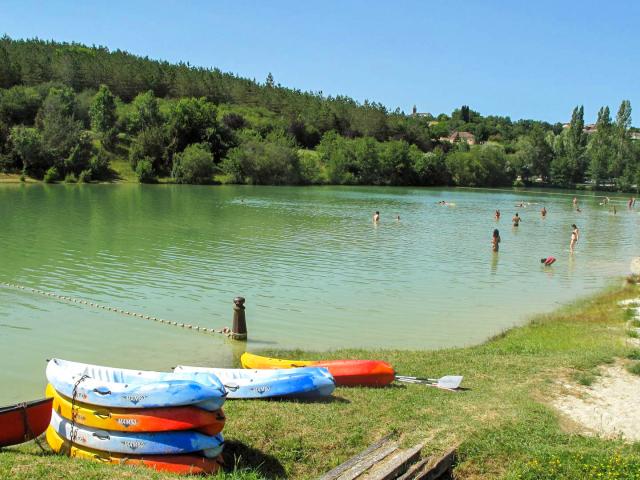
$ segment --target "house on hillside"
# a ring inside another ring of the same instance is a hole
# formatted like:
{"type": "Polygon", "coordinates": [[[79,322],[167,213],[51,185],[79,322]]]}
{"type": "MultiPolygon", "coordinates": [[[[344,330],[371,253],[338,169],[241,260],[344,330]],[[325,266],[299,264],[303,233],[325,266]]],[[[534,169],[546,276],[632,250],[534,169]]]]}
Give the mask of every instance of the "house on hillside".
{"type": "MultiPolygon", "coordinates": [[[[589,135],[590,135],[597,132],[597,125],[595,124],[588,124],[583,127],[583,132],[589,135]]],[[[566,123],[562,125],[562,129],[566,129],[570,128],[570,123],[566,123]]]]}
{"type": "Polygon", "coordinates": [[[640,140],[640,132],[630,132],[630,136],[631,140],[640,140]]]}
{"type": "Polygon", "coordinates": [[[475,145],[476,141],[475,137],[472,133],[468,132],[463,132],[453,131],[449,136],[445,137],[440,137],[438,141],[443,142],[454,143],[458,141],[462,141],[470,145],[475,145]]]}

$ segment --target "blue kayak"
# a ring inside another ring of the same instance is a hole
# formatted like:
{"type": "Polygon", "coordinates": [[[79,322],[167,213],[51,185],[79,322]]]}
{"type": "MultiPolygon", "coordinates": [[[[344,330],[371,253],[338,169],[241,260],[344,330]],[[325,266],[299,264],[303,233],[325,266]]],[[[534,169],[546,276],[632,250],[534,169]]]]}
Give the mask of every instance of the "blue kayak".
{"type": "Polygon", "coordinates": [[[223,404],[227,393],[222,383],[211,373],[168,373],[130,370],[106,367],[74,362],[58,359],[53,359],[48,362],[46,376],[50,384],[61,394],[81,402],[93,405],[116,408],[151,408],[192,405],[211,411],[219,409],[223,404]]]}
{"type": "Polygon", "coordinates": [[[249,399],[279,397],[287,397],[307,399],[319,398],[331,395],[335,388],[335,383],[333,377],[326,368],[316,367],[310,367],[291,369],[261,369],[257,370],[243,369],[232,369],[180,366],[175,368],[175,373],[188,373],[213,374],[223,383],[228,392],[227,399],[249,399]]]}
{"type": "Polygon", "coordinates": [[[211,436],[191,430],[147,433],[133,432],[119,432],[96,429],[72,423],[62,417],[53,410],[50,425],[61,437],[81,446],[112,453],[144,455],[174,455],[202,451],[206,457],[213,458],[219,455],[223,451],[224,440],[221,434],[211,436]]]}

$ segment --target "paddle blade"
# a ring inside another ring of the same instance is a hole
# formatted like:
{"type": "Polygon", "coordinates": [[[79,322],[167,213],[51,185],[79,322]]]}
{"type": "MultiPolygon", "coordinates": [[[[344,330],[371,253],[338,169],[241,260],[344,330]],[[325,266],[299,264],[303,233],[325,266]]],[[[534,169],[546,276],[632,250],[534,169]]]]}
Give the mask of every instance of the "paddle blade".
{"type": "Polygon", "coordinates": [[[437,382],[437,386],[441,388],[454,389],[458,389],[463,379],[463,376],[445,376],[440,378],[439,378],[437,382]]]}

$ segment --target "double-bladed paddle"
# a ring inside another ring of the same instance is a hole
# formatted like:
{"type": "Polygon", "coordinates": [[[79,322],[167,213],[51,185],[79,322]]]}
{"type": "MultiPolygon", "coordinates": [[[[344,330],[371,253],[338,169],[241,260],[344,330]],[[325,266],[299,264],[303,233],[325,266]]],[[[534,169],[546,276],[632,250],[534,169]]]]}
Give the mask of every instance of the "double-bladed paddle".
{"type": "Polygon", "coordinates": [[[450,390],[454,390],[458,389],[463,379],[463,376],[446,376],[436,379],[415,377],[400,375],[396,375],[395,379],[400,382],[404,383],[421,384],[450,390]]]}

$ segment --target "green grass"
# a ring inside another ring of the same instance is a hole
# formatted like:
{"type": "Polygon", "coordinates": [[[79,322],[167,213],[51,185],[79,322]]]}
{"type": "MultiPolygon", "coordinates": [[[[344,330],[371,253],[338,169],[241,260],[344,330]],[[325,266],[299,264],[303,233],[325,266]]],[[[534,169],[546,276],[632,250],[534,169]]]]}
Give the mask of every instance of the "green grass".
{"type": "Polygon", "coordinates": [[[640,375],[640,362],[636,362],[638,361],[632,363],[627,366],[627,370],[631,373],[636,375],[640,375]]]}
{"type": "Polygon", "coordinates": [[[116,158],[111,160],[110,165],[112,170],[115,172],[117,181],[125,182],[130,183],[138,183],[136,175],[132,168],[130,163],[127,159],[121,158],[116,158]]]}
{"type": "MultiPolygon", "coordinates": [[[[418,385],[396,384],[386,389],[337,388],[332,399],[321,402],[272,401],[229,401],[224,405],[228,420],[224,432],[228,442],[225,455],[227,464],[238,468],[229,478],[239,479],[276,478],[314,478],[344,461],[388,433],[393,431],[406,446],[428,439],[424,454],[438,453],[455,444],[460,444],[456,478],[504,478],[508,479],[561,478],[640,478],[640,445],[579,435],[547,403],[559,391],[559,382],[594,381],[596,368],[620,358],[636,358],[639,350],[628,345],[625,312],[615,304],[618,300],[638,294],[636,286],[609,290],[594,298],[579,301],[552,314],[537,317],[528,325],[512,329],[484,344],[474,347],[433,351],[365,350],[344,350],[327,353],[270,351],[265,353],[290,357],[321,358],[377,358],[391,362],[401,374],[435,377],[451,374],[465,375],[464,392],[452,393],[418,385]]],[[[89,478],[124,477],[133,479],[174,477],[138,469],[110,466],[39,454],[32,443],[0,452],[0,478],[89,478]]]]}

